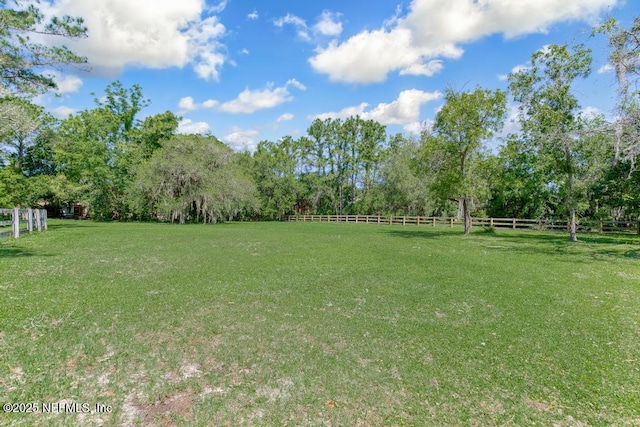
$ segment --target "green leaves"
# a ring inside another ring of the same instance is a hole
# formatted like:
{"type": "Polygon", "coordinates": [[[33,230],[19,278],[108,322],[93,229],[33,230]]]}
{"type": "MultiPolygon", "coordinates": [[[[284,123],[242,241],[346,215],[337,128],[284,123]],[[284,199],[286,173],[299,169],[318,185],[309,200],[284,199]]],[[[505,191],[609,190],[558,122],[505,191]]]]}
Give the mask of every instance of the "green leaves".
{"type": "Polygon", "coordinates": [[[242,214],[250,214],[257,210],[257,199],[255,186],[237,162],[233,151],[214,137],[205,137],[198,135],[177,135],[165,143],[147,162],[143,163],[137,168],[136,179],[131,195],[137,199],[138,215],[152,215],[173,221],[184,222],[215,222],[238,217],[242,214]]]}
{"type": "Polygon", "coordinates": [[[21,173],[29,175],[25,165],[28,148],[43,140],[51,138],[50,126],[55,122],[52,116],[45,112],[43,108],[21,98],[13,97],[0,98],[0,150],[5,152],[11,166],[21,173]]]}
{"type": "Polygon", "coordinates": [[[587,176],[590,164],[579,160],[586,155],[584,140],[589,132],[585,133],[585,122],[580,119],[580,107],[577,99],[572,92],[572,85],[576,79],[588,76],[591,71],[591,52],[580,44],[570,49],[566,46],[551,45],[533,54],[531,59],[532,67],[509,76],[511,90],[515,100],[520,103],[520,119],[525,140],[532,144],[541,160],[541,165],[548,174],[561,176],[558,181],[547,183],[559,186],[559,192],[565,196],[565,208],[571,220],[570,240],[576,240],[576,213],[579,206],[579,179],[587,176]]]}
{"type": "Polygon", "coordinates": [[[25,2],[18,0],[11,2],[17,8],[13,9],[6,7],[8,1],[0,0],[0,52],[0,86],[6,94],[26,94],[33,95],[46,92],[51,89],[56,89],[56,84],[51,77],[41,74],[43,68],[59,67],[65,65],[77,65],[87,63],[86,58],[79,56],[64,46],[54,46],[32,42],[30,38],[31,33],[46,36],[60,36],[73,39],[87,37],[87,29],[83,24],[83,19],[66,16],[60,17],[53,17],[50,22],[44,22],[44,16],[33,3],[25,7],[25,2]]]}
{"type": "Polygon", "coordinates": [[[499,90],[493,91],[477,88],[472,92],[456,92],[451,89],[447,90],[445,104],[437,115],[432,134],[426,136],[425,151],[428,167],[432,176],[430,189],[443,200],[454,199],[461,203],[465,221],[465,234],[470,231],[470,212],[475,200],[483,198],[488,191],[488,180],[491,168],[486,159],[484,142],[501,129],[506,111],[506,94],[499,90]]]}

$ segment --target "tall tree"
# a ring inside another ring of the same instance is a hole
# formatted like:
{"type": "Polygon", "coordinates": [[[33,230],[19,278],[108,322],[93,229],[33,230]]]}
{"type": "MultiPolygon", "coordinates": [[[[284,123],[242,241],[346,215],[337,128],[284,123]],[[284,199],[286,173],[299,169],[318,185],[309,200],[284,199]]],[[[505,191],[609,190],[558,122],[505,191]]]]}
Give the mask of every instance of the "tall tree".
{"type": "Polygon", "coordinates": [[[384,126],[372,120],[365,121],[358,116],[352,116],[345,120],[328,118],[324,120],[316,119],[307,130],[308,136],[303,139],[305,158],[309,160],[305,171],[316,174],[318,178],[306,176],[305,181],[314,186],[317,200],[320,194],[333,205],[332,212],[336,214],[350,213],[362,213],[371,210],[371,198],[368,194],[380,164],[383,145],[386,139],[386,130],[384,126]],[[327,185],[334,190],[329,198],[325,198],[327,185]]]}
{"type": "Polygon", "coordinates": [[[132,131],[138,124],[136,117],[139,112],[150,104],[150,101],[144,97],[141,86],[136,84],[129,88],[125,88],[120,81],[115,81],[106,86],[104,98],[98,98],[94,100],[98,106],[107,110],[116,118],[118,125],[117,129],[118,135],[118,139],[122,142],[130,142],[133,137],[132,131]]]}
{"type": "Polygon", "coordinates": [[[634,169],[636,159],[640,152],[640,104],[638,83],[640,78],[640,17],[637,17],[629,29],[624,28],[613,18],[597,28],[596,32],[605,33],[608,37],[610,52],[609,59],[614,69],[618,86],[617,91],[618,98],[616,118],[614,122],[615,136],[615,161],[629,161],[631,165],[630,172],[634,169]]]}
{"type": "Polygon", "coordinates": [[[138,200],[138,211],[140,215],[158,216],[181,223],[190,222],[214,223],[218,221],[230,220],[244,214],[253,212],[259,207],[254,184],[237,162],[237,155],[228,147],[214,137],[205,137],[198,135],[177,135],[165,143],[162,148],[158,149],[148,161],[139,165],[132,193],[138,200]]]}
{"type": "Polygon", "coordinates": [[[79,56],[64,46],[51,46],[31,41],[31,36],[35,34],[53,39],[60,37],[75,39],[86,37],[87,30],[83,23],[82,18],[66,16],[60,17],[54,17],[47,23],[44,16],[33,1],[11,0],[0,0],[0,69],[0,86],[2,95],[34,94],[43,93],[57,87],[55,82],[51,76],[43,74],[43,68],[59,67],[65,65],[76,65],[86,63],[86,58],[79,56]]]}
{"type": "Polygon", "coordinates": [[[339,130],[343,120],[327,118],[326,120],[315,119],[310,126],[307,131],[309,138],[313,145],[313,158],[315,161],[314,167],[318,175],[318,179],[306,179],[310,184],[314,185],[315,198],[322,197],[331,201],[331,212],[335,214],[340,213],[341,206],[343,206],[344,202],[341,197],[343,185],[342,176],[343,166],[341,162],[343,157],[342,151],[339,145],[339,130]],[[331,188],[331,195],[326,194],[326,187],[331,188]]]}
{"type": "Polygon", "coordinates": [[[565,45],[551,45],[532,54],[530,68],[509,75],[509,86],[515,100],[520,103],[520,118],[523,132],[535,146],[538,154],[542,157],[549,172],[563,175],[565,179],[557,183],[565,196],[565,205],[569,218],[570,241],[577,241],[576,216],[577,208],[576,179],[583,127],[579,118],[580,106],[576,97],[572,92],[572,85],[576,79],[588,77],[591,70],[591,51],[580,44],[572,49],[565,45]]]}
{"type": "Polygon", "coordinates": [[[430,215],[434,207],[430,196],[428,176],[425,169],[421,165],[419,161],[421,148],[420,141],[406,138],[401,134],[397,134],[391,139],[388,152],[381,166],[381,181],[380,189],[384,203],[384,209],[393,214],[410,215],[430,215]]]}
{"type": "Polygon", "coordinates": [[[146,158],[150,157],[154,151],[161,147],[163,142],[168,140],[176,133],[181,118],[169,110],[155,115],[146,117],[142,122],[134,135],[134,140],[140,147],[142,156],[146,158]]]}
{"type": "Polygon", "coordinates": [[[25,159],[28,149],[43,139],[46,139],[52,135],[50,131],[55,121],[51,115],[45,112],[43,108],[32,103],[25,99],[14,97],[8,97],[4,98],[0,98],[0,109],[7,112],[7,118],[0,123],[0,150],[4,152],[4,155],[10,159],[10,163],[21,173],[25,173],[25,159]]]}
{"type": "Polygon", "coordinates": [[[445,104],[437,114],[432,134],[428,135],[426,147],[429,166],[435,175],[432,186],[433,190],[443,198],[455,199],[460,203],[464,222],[464,233],[468,234],[471,228],[471,209],[474,202],[488,190],[487,186],[482,180],[488,170],[485,155],[485,141],[493,137],[494,133],[502,128],[506,111],[506,94],[499,90],[493,91],[477,88],[472,92],[458,92],[448,88],[446,93],[445,104]]]}
{"type": "Polygon", "coordinates": [[[488,210],[488,215],[493,217],[520,218],[539,218],[556,214],[558,206],[562,204],[555,187],[549,184],[556,179],[543,167],[542,160],[537,154],[535,147],[524,136],[517,134],[509,135],[499,152],[497,159],[499,172],[491,188],[491,195],[488,210]]]}
{"type": "Polygon", "coordinates": [[[160,148],[165,141],[171,138],[177,128],[179,119],[171,111],[148,117],[142,122],[137,119],[138,113],[150,103],[144,96],[138,84],[126,89],[121,83],[117,81],[108,85],[103,99],[96,99],[97,107],[90,110],[84,110],[63,120],[58,129],[54,156],[59,173],[66,177],[59,180],[60,188],[65,184],[73,187],[73,191],[65,189],[62,194],[82,195],[80,201],[90,204],[93,217],[104,219],[120,219],[127,218],[129,211],[127,192],[132,182],[134,171],[139,163],[151,157],[153,152],[160,148]]]}
{"type": "Polygon", "coordinates": [[[58,128],[54,146],[54,157],[58,174],[63,175],[58,178],[59,194],[55,198],[59,200],[64,200],[62,195],[73,195],[80,198],[73,200],[66,200],[66,202],[82,202],[90,205],[91,215],[98,219],[111,219],[119,216],[122,210],[120,196],[122,189],[119,185],[114,169],[115,160],[114,149],[116,145],[117,125],[116,118],[107,110],[102,107],[90,110],[84,110],[63,120],[58,128]]]}
{"type": "Polygon", "coordinates": [[[250,169],[259,191],[262,201],[262,215],[271,219],[280,218],[284,215],[292,212],[301,192],[301,186],[296,177],[295,171],[297,162],[296,153],[296,143],[291,137],[287,136],[276,143],[269,141],[261,141],[252,157],[253,162],[250,169]]]}

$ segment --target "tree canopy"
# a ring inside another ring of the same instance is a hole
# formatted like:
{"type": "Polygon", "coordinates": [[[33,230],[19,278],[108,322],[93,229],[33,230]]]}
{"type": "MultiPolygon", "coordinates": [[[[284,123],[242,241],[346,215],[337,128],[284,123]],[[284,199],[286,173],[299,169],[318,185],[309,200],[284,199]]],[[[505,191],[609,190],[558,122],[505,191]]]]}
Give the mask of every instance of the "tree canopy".
{"type": "Polygon", "coordinates": [[[585,123],[580,116],[580,105],[572,90],[575,79],[587,77],[591,71],[591,51],[581,46],[576,46],[572,49],[567,46],[551,45],[534,53],[531,58],[531,68],[514,73],[509,76],[511,91],[515,100],[520,103],[520,120],[523,130],[523,137],[535,146],[536,151],[546,172],[558,178],[553,183],[559,187],[564,196],[566,209],[570,220],[570,239],[576,241],[576,216],[578,207],[577,186],[576,181],[584,168],[588,168],[589,164],[580,164],[580,158],[584,155],[585,123]]]}
{"type": "Polygon", "coordinates": [[[87,36],[87,29],[84,25],[82,18],[66,16],[54,17],[49,21],[45,21],[45,17],[33,2],[18,0],[0,0],[0,69],[0,87],[2,91],[0,95],[13,95],[41,93],[58,88],[52,76],[44,74],[45,68],[55,68],[66,65],[81,65],[87,62],[85,58],[76,54],[65,46],[51,43],[38,43],[31,39],[35,35],[53,40],[65,38],[82,38],[87,36]]]}
{"type": "Polygon", "coordinates": [[[258,205],[255,185],[238,163],[233,151],[214,137],[206,137],[195,135],[178,135],[169,140],[144,164],[136,171],[136,179],[133,190],[139,201],[138,208],[142,210],[140,214],[162,219],[168,219],[182,223],[189,221],[214,223],[220,220],[236,218],[243,214],[250,215],[258,210],[258,205]]]}
{"type": "Polygon", "coordinates": [[[432,187],[441,199],[454,199],[461,204],[464,221],[464,233],[468,234],[471,227],[471,206],[474,201],[484,198],[488,185],[487,178],[486,146],[483,144],[502,128],[506,109],[506,94],[500,90],[492,91],[477,88],[472,92],[457,92],[448,88],[445,99],[445,104],[437,114],[432,134],[427,137],[428,166],[433,172],[432,187]]]}
{"type": "Polygon", "coordinates": [[[28,98],[56,87],[52,77],[44,74],[50,66],[83,65],[85,60],[63,47],[38,43],[32,40],[85,37],[88,33],[80,18],[64,17],[46,21],[33,2],[0,0],[0,89],[0,207],[46,205],[58,207],[81,202],[93,218],[105,220],[155,220],[209,223],[237,219],[280,219],[292,213],[332,214],[455,215],[465,223],[465,233],[470,232],[472,216],[569,219],[571,240],[575,240],[579,218],[606,219],[636,219],[640,213],[640,172],[636,168],[640,144],[640,109],[637,86],[640,69],[640,21],[625,29],[612,20],[597,30],[607,35],[618,82],[618,107],[615,119],[584,115],[575,92],[575,83],[591,73],[591,52],[583,46],[551,45],[531,54],[531,67],[510,74],[508,92],[477,87],[469,91],[448,90],[434,121],[419,137],[388,135],[386,125],[360,117],[314,119],[303,134],[261,141],[254,152],[236,152],[212,135],[178,135],[179,116],[170,111],[149,115],[146,110],[151,104],[138,83],[128,87],[116,80],[107,86],[103,94],[95,95],[95,105],[58,121],[28,98]],[[508,135],[499,135],[505,118],[508,95],[517,103],[520,128],[508,135]]]}

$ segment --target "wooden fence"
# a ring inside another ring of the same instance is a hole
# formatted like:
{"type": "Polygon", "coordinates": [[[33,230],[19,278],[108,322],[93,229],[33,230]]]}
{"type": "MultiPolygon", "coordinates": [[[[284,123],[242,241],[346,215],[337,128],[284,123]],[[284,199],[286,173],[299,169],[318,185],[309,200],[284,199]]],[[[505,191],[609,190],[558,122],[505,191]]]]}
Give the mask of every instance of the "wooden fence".
{"type": "MultiPolygon", "coordinates": [[[[452,227],[463,224],[463,221],[453,217],[396,216],[388,215],[293,215],[286,217],[287,221],[353,223],[397,225],[432,226],[447,226],[452,227]]],[[[562,231],[568,230],[568,222],[549,219],[488,218],[480,218],[472,217],[472,227],[483,227],[506,228],[516,230],[562,231]]],[[[596,232],[600,233],[613,232],[632,232],[640,234],[640,221],[626,221],[580,220],[577,225],[578,232],[596,232]]]]}
{"type": "Polygon", "coordinates": [[[47,211],[43,209],[23,209],[16,208],[12,209],[0,209],[0,238],[12,236],[19,239],[20,234],[26,232],[31,233],[35,230],[40,231],[47,229],[47,211]]]}

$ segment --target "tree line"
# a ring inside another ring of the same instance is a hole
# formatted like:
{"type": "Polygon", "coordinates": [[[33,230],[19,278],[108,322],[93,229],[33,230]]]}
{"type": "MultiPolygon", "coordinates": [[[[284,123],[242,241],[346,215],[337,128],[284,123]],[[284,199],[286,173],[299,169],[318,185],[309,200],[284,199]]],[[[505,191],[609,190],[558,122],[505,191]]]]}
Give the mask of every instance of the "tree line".
{"type": "Polygon", "coordinates": [[[472,215],[530,218],[567,218],[570,222],[573,241],[578,217],[605,219],[637,218],[640,214],[640,174],[635,166],[639,154],[640,110],[637,87],[639,71],[640,18],[628,29],[611,20],[594,30],[594,36],[608,36],[611,63],[616,72],[618,101],[615,119],[584,114],[574,91],[575,83],[591,74],[592,54],[585,46],[552,45],[533,53],[529,68],[510,74],[508,91],[479,88],[464,91],[447,88],[444,103],[430,126],[417,137],[389,134],[382,124],[356,116],[345,119],[315,119],[301,138],[286,136],[276,141],[261,141],[254,152],[236,152],[212,135],[177,135],[180,118],[170,111],[138,119],[150,102],[138,84],[127,88],[117,81],[106,86],[105,96],[95,100],[95,106],[58,121],[29,98],[55,87],[55,81],[36,72],[42,64],[56,63],[82,65],[87,61],[64,48],[48,48],[29,42],[30,32],[85,38],[87,32],[79,18],[63,17],[46,24],[35,6],[21,10],[1,9],[0,19],[5,25],[0,33],[2,61],[0,76],[3,95],[0,100],[0,206],[17,206],[85,204],[93,218],[107,220],[159,220],[181,222],[213,222],[237,219],[278,219],[295,212],[318,214],[355,214],[458,215],[469,231],[472,215]],[[501,139],[499,148],[490,150],[505,123],[509,99],[518,106],[519,130],[501,139]]]}

